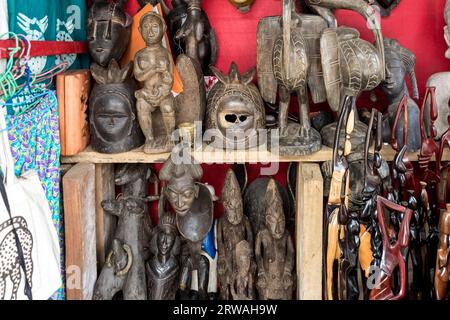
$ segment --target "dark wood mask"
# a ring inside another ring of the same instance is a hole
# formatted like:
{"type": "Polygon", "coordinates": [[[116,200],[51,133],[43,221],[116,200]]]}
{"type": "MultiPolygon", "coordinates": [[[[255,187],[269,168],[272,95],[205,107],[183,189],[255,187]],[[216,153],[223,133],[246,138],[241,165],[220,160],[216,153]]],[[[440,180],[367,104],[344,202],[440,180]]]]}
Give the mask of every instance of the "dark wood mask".
{"type": "Polygon", "coordinates": [[[104,67],[108,65],[112,59],[120,60],[128,45],[130,38],[130,33],[131,17],[124,11],[123,7],[126,1],[122,0],[116,0],[109,2],[99,0],[95,2],[88,10],[87,28],[88,34],[88,49],[90,55],[95,62],[104,67]]]}
{"type": "Polygon", "coordinates": [[[121,69],[116,61],[113,59],[107,68],[103,68],[99,65],[95,63],[91,65],[91,72],[96,82],[91,93],[89,101],[89,118],[91,129],[91,145],[94,150],[103,153],[118,153],[125,152],[138,147],[144,143],[144,137],[137,121],[137,113],[135,103],[134,91],[136,90],[135,84],[131,79],[132,67],[131,63],[121,69]]]}

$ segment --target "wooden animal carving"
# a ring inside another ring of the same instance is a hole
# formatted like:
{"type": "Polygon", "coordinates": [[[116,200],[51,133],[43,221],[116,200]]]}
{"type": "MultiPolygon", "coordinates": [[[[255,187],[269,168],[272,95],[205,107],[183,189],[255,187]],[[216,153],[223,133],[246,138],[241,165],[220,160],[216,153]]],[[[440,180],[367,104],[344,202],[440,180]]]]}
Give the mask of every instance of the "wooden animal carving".
{"type": "Polygon", "coordinates": [[[280,149],[281,153],[304,154],[320,150],[320,135],[311,126],[309,118],[309,107],[307,89],[309,83],[314,102],[323,102],[326,98],[323,83],[320,78],[321,68],[319,57],[320,53],[319,41],[321,32],[326,28],[327,24],[320,16],[301,15],[296,12],[292,0],[283,0],[283,12],[282,17],[269,17],[261,20],[258,26],[257,45],[257,62],[259,86],[264,100],[271,103],[275,103],[279,91],[280,102],[279,107],[280,149]],[[288,111],[290,98],[292,91],[297,93],[299,101],[300,126],[288,123],[288,111]],[[283,149],[284,145],[292,147],[283,149]],[[309,69],[314,71],[309,73],[309,69]]]}
{"type": "MultiPolygon", "coordinates": [[[[151,175],[150,168],[143,164],[126,164],[116,168],[115,177],[116,185],[125,185],[122,196],[114,200],[106,200],[102,202],[102,206],[105,211],[118,217],[118,222],[111,249],[108,255],[104,266],[94,288],[94,300],[112,300],[117,292],[122,291],[124,300],[147,300],[147,290],[145,274],[145,261],[149,252],[147,248],[150,237],[150,232],[147,228],[146,218],[147,196],[147,181],[151,175]]],[[[149,200],[157,200],[156,197],[149,200]]]]}

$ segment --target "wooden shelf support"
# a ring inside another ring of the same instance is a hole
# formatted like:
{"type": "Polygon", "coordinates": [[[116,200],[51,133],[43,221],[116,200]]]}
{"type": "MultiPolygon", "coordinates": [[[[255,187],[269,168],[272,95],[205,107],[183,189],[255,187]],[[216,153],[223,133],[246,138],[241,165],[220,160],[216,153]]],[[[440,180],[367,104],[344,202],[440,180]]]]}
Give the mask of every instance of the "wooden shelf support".
{"type": "Polygon", "coordinates": [[[297,189],[296,236],[297,298],[300,300],[322,300],[322,276],[323,224],[323,180],[319,164],[309,163],[298,163],[297,189]]]}

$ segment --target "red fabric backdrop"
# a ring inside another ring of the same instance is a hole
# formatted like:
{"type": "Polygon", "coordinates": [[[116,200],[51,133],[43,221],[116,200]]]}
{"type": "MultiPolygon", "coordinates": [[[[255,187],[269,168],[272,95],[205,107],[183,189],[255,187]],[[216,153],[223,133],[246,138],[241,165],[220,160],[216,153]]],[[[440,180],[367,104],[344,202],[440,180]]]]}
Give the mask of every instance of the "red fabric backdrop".
{"type": "MultiPolygon", "coordinates": [[[[416,71],[420,94],[424,94],[426,81],[432,73],[450,70],[450,61],[445,59],[444,54],[446,46],[443,36],[443,11],[445,0],[403,0],[388,18],[382,18],[383,36],[397,39],[401,44],[414,52],[417,57],[416,71]]],[[[203,0],[203,7],[218,35],[219,53],[217,67],[222,70],[227,70],[232,61],[236,62],[241,72],[256,65],[256,30],[258,22],[262,17],[281,14],[281,0],[256,0],[250,12],[246,14],[241,14],[225,0],[203,0]]],[[[364,19],[357,14],[341,10],[336,13],[339,24],[355,27],[360,31],[363,38],[373,41],[372,33],[366,26],[364,19]]],[[[218,195],[220,193],[227,166],[215,165],[204,165],[204,180],[214,186],[218,195]]],[[[383,109],[387,106],[382,98],[373,104],[364,95],[357,104],[383,109]]],[[[248,165],[250,182],[259,175],[259,165],[248,165]]],[[[276,178],[285,185],[287,164],[282,164],[276,178]]],[[[134,14],[138,9],[137,0],[129,0],[127,6],[128,13],[134,14]]]]}

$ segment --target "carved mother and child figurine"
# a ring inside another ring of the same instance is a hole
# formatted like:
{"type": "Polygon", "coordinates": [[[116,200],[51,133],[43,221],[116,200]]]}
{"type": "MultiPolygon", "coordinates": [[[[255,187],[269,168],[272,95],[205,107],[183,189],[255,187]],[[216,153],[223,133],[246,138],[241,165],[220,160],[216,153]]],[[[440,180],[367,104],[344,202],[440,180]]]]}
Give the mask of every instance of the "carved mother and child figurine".
{"type": "Polygon", "coordinates": [[[291,237],[285,228],[285,215],[283,211],[283,204],[275,182],[272,178],[268,184],[264,200],[266,204],[265,220],[264,224],[257,233],[255,241],[249,218],[244,214],[241,191],[234,172],[230,168],[227,173],[222,192],[222,202],[224,206],[224,213],[219,220],[218,229],[218,250],[219,254],[218,269],[220,288],[220,297],[225,300],[230,299],[248,300],[261,299],[292,299],[295,278],[292,273],[295,255],[291,237]]]}

